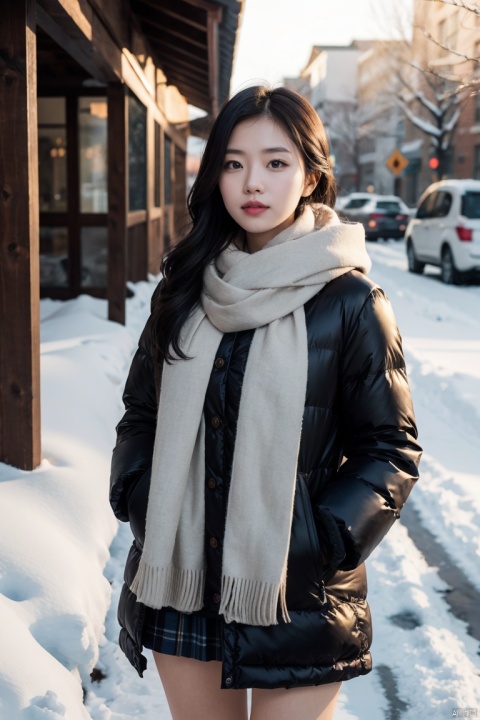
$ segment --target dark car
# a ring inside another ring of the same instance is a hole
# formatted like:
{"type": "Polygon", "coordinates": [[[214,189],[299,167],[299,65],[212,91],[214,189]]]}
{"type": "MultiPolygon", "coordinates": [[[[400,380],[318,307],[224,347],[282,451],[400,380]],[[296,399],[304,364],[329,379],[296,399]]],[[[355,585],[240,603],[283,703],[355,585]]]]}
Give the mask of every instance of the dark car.
{"type": "Polygon", "coordinates": [[[373,195],[360,205],[349,209],[349,202],[340,210],[340,214],[347,219],[357,222],[361,222],[364,226],[367,240],[376,241],[381,238],[386,239],[403,239],[408,222],[410,213],[409,209],[398,196],[373,195]]]}

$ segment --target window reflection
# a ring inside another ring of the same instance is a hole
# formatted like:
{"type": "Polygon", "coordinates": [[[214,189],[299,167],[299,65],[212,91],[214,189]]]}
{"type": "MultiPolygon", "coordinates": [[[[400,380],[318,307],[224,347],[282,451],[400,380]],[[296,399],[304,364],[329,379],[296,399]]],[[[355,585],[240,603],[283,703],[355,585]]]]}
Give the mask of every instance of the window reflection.
{"type": "Polygon", "coordinates": [[[146,209],[146,108],[137,98],[134,94],[129,91],[128,96],[128,134],[129,156],[129,210],[133,211],[146,209]]]}
{"type": "Polygon", "coordinates": [[[68,275],[69,271],[68,232],[67,227],[46,227],[44,226],[40,228],[40,285],[50,287],[67,287],[69,283],[68,275]]]}
{"type": "Polygon", "coordinates": [[[171,177],[171,149],[172,143],[170,138],[165,135],[164,144],[164,204],[171,204],[172,200],[171,177]]]}
{"type": "Polygon", "coordinates": [[[161,203],[161,129],[159,124],[155,121],[154,126],[154,150],[155,154],[154,163],[154,203],[155,207],[160,207],[161,203]]]}
{"type": "Polygon", "coordinates": [[[81,287],[107,287],[108,254],[107,237],[108,235],[106,227],[84,227],[81,231],[81,287]]]}
{"type": "Polygon", "coordinates": [[[87,213],[106,213],[108,209],[107,176],[107,99],[100,97],[80,97],[78,103],[79,145],[80,169],[80,211],[87,213]]]}
{"type": "Polygon", "coordinates": [[[65,212],[67,208],[67,158],[65,98],[38,98],[38,149],[39,171],[39,200],[41,212],[65,212]]]}

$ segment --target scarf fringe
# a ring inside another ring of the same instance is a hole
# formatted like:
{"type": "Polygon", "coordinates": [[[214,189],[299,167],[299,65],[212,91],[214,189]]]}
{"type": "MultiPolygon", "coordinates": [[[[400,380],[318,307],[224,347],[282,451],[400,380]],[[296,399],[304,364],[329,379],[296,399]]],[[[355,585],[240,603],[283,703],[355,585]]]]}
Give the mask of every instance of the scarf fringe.
{"type": "Polygon", "coordinates": [[[286,605],[286,583],[270,583],[242,578],[222,576],[222,591],[219,612],[223,614],[226,622],[237,622],[249,625],[266,626],[278,624],[277,608],[279,601],[283,621],[287,623],[291,622],[286,605]]]}
{"type": "Polygon", "coordinates": [[[137,596],[137,601],[142,603],[154,609],[159,609],[167,606],[172,607],[181,612],[191,612],[202,609],[203,605],[204,590],[206,570],[194,570],[176,567],[172,565],[164,568],[160,568],[149,565],[142,559],[135,577],[129,589],[137,596]]]}

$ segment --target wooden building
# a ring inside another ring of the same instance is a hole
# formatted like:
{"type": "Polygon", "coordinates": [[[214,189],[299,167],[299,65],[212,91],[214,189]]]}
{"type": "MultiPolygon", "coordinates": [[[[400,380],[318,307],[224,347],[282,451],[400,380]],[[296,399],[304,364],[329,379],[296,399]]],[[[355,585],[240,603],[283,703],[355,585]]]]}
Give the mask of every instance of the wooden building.
{"type": "Polygon", "coordinates": [[[242,0],[2,0],[0,8],[0,460],[28,470],[40,463],[39,330],[39,297],[69,298],[85,293],[108,298],[108,318],[122,323],[125,319],[126,280],[138,281],[159,270],[160,259],[185,221],[186,145],[189,132],[188,103],[214,117],[228,92],[242,0]]]}

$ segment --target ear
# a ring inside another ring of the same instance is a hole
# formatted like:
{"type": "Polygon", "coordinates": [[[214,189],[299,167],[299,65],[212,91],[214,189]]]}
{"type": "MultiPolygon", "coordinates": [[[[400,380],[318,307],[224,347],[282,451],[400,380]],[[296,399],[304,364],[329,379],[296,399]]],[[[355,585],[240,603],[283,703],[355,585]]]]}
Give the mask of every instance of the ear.
{"type": "Polygon", "coordinates": [[[309,197],[312,193],[316,187],[320,179],[320,174],[314,172],[306,176],[303,190],[302,197],[309,197]]]}

